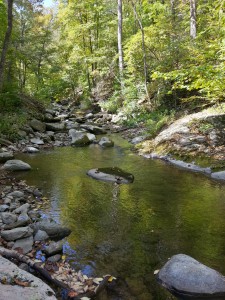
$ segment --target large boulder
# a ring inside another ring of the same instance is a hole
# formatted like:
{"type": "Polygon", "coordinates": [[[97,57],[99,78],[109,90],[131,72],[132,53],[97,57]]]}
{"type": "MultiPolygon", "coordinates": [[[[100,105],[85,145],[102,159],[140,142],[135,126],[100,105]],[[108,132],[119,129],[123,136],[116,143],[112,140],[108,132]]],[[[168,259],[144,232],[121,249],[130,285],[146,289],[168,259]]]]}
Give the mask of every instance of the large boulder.
{"type": "Polygon", "coordinates": [[[28,164],[20,160],[9,160],[4,164],[3,169],[11,171],[26,171],[31,169],[31,166],[28,164]]]}
{"type": "Polygon", "coordinates": [[[56,300],[55,294],[53,290],[46,284],[41,280],[16,266],[15,264],[0,256],[0,278],[7,278],[9,284],[0,284],[0,288],[1,292],[0,296],[0,300],[10,299],[17,300],[29,300],[33,299],[38,300],[56,300]],[[29,286],[25,287],[16,284],[16,280],[21,281],[27,282],[29,286]]]}
{"type": "Polygon", "coordinates": [[[69,132],[69,136],[72,138],[71,145],[76,146],[84,146],[89,145],[92,141],[92,139],[90,139],[87,133],[83,131],[78,131],[74,129],[70,129],[69,132]]]}
{"type": "Polygon", "coordinates": [[[50,238],[54,240],[58,240],[62,239],[67,236],[71,233],[71,230],[66,227],[60,225],[54,222],[45,221],[41,221],[31,225],[35,232],[38,232],[38,230],[41,230],[46,232],[50,238]]]}
{"type": "Polygon", "coordinates": [[[46,128],[46,127],[45,123],[42,122],[36,119],[32,119],[30,122],[30,125],[33,130],[41,132],[45,132],[46,128]]]}
{"type": "Polygon", "coordinates": [[[105,134],[106,132],[106,130],[98,126],[94,125],[86,124],[84,124],[80,126],[82,128],[90,132],[90,133],[97,134],[105,134]]]}
{"type": "Polygon", "coordinates": [[[11,152],[4,152],[0,153],[0,163],[4,163],[9,160],[14,158],[14,154],[11,152]]]}
{"type": "Polygon", "coordinates": [[[196,260],[189,256],[183,254],[179,254],[172,257],[163,267],[160,271],[157,276],[158,281],[169,291],[174,295],[180,299],[186,300],[187,299],[210,299],[214,300],[225,299],[225,277],[221,274],[214,270],[202,264],[196,260]]]}
{"type": "Polygon", "coordinates": [[[33,230],[29,227],[21,227],[13,229],[9,230],[6,230],[2,232],[1,233],[1,237],[8,241],[12,241],[23,238],[31,236],[33,234],[33,230]]]}

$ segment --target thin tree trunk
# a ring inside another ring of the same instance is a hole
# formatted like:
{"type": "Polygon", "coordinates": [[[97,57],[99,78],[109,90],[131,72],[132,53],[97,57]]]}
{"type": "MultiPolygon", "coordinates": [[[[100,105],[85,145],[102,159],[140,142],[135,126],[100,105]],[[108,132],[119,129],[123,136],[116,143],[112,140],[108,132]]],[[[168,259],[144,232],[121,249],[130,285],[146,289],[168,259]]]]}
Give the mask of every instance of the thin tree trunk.
{"type": "Polygon", "coordinates": [[[196,13],[196,0],[190,0],[190,35],[192,39],[195,39],[197,35],[197,30],[196,26],[197,28],[196,13]]]}
{"type": "Polygon", "coordinates": [[[7,12],[8,16],[7,29],[6,31],[4,40],[3,45],[0,62],[0,92],[2,91],[3,87],[4,76],[5,66],[6,56],[10,41],[12,31],[13,21],[13,0],[8,0],[8,7],[7,12]]]}
{"type": "Polygon", "coordinates": [[[122,41],[122,26],[123,22],[122,9],[122,0],[118,0],[118,46],[119,64],[119,69],[121,85],[121,89],[123,90],[123,68],[124,70],[123,62],[123,58],[122,41]]]}
{"type": "Polygon", "coordinates": [[[142,48],[143,56],[144,74],[145,86],[146,94],[148,98],[149,102],[150,100],[150,98],[147,86],[148,78],[147,60],[146,50],[145,41],[145,35],[144,30],[141,19],[140,18],[138,15],[136,8],[136,7],[133,1],[131,0],[131,2],[135,16],[136,20],[137,20],[141,31],[142,41],[142,48]]]}

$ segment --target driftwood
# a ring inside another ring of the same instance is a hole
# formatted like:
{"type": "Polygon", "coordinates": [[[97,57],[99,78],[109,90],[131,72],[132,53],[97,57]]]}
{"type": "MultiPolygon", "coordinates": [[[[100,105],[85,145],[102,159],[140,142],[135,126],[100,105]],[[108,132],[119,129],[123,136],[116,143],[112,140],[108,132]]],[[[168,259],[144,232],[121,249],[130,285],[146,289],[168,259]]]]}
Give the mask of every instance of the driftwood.
{"type": "Polygon", "coordinates": [[[48,271],[40,267],[38,263],[36,263],[26,256],[14,250],[11,250],[0,247],[0,255],[8,259],[14,259],[20,262],[22,262],[26,264],[39,273],[45,280],[54,285],[67,291],[68,299],[73,300],[79,300],[83,297],[93,298],[97,295],[105,288],[108,283],[108,279],[110,278],[110,275],[105,276],[105,277],[101,283],[96,287],[95,291],[84,293],[74,297],[72,296],[73,294],[73,289],[72,289],[66,284],[56,279],[52,278],[48,271]]]}

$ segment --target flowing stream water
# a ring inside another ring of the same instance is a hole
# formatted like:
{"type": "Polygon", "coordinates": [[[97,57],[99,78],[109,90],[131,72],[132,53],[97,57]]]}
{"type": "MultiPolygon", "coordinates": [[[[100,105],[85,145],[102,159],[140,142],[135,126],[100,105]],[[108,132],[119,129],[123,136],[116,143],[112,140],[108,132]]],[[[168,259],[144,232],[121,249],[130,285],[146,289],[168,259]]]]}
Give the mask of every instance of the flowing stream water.
{"type": "Polygon", "coordinates": [[[64,249],[72,265],[77,269],[81,269],[85,274],[101,276],[106,273],[121,277],[121,287],[116,298],[104,295],[104,299],[142,300],[159,299],[174,299],[162,287],[158,285],[153,274],[154,270],[161,268],[170,256],[180,253],[188,254],[203,263],[225,274],[225,186],[202,175],[193,173],[176,168],[157,160],[148,160],[131,152],[129,143],[117,135],[111,135],[116,145],[112,148],[103,149],[96,145],[80,148],[68,147],[45,151],[34,155],[21,154],[19,158],[29,163],[32,167],[32,171],[16,175],[26,180],[28,184],[40,187],[50,200],[46,213],[72,230],[72,234],[68,237],[64,249]],[[133,174],[135,178],[133,183],[117,186],[111,183],[97,181],[85,175],[88,169],[115,166],[133,174]]]}

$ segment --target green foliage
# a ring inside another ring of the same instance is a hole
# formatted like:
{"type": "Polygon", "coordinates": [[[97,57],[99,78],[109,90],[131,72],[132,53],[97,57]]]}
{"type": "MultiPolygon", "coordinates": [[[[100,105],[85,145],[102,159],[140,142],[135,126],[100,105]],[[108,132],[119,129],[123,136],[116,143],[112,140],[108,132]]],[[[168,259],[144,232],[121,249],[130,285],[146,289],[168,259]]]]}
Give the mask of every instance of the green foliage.
{"type": "Polygon", "coordinates": [[[148,119],[146,122],[147,130],[149,134],[153,137],[158,133],[166,126],[168,126],[171,122],[175,120],[175,111],[170,111],[169,113],[166,109],[165,111],[154,111],[153,113],[149,114],[148,119]]]}
{"type": "Polygon", "coordinates": [[[2,113],[9,112],[14,112],[18,111],[21,105],[21,100],[17,93],[15,92],[5,92],[0,94],[0,110],[2,113]]]}
{"type": "Polygon", "coordinates": [[[22,127],[26,122],[26,116],[24,113],[20,112],[17,111],[16,113],[10,112],[12,113],[1,113],[0,116],[0,132],[3,137],[10,140],[15,140],[19,138],[18,133],[18,128],[22,127]]]}

